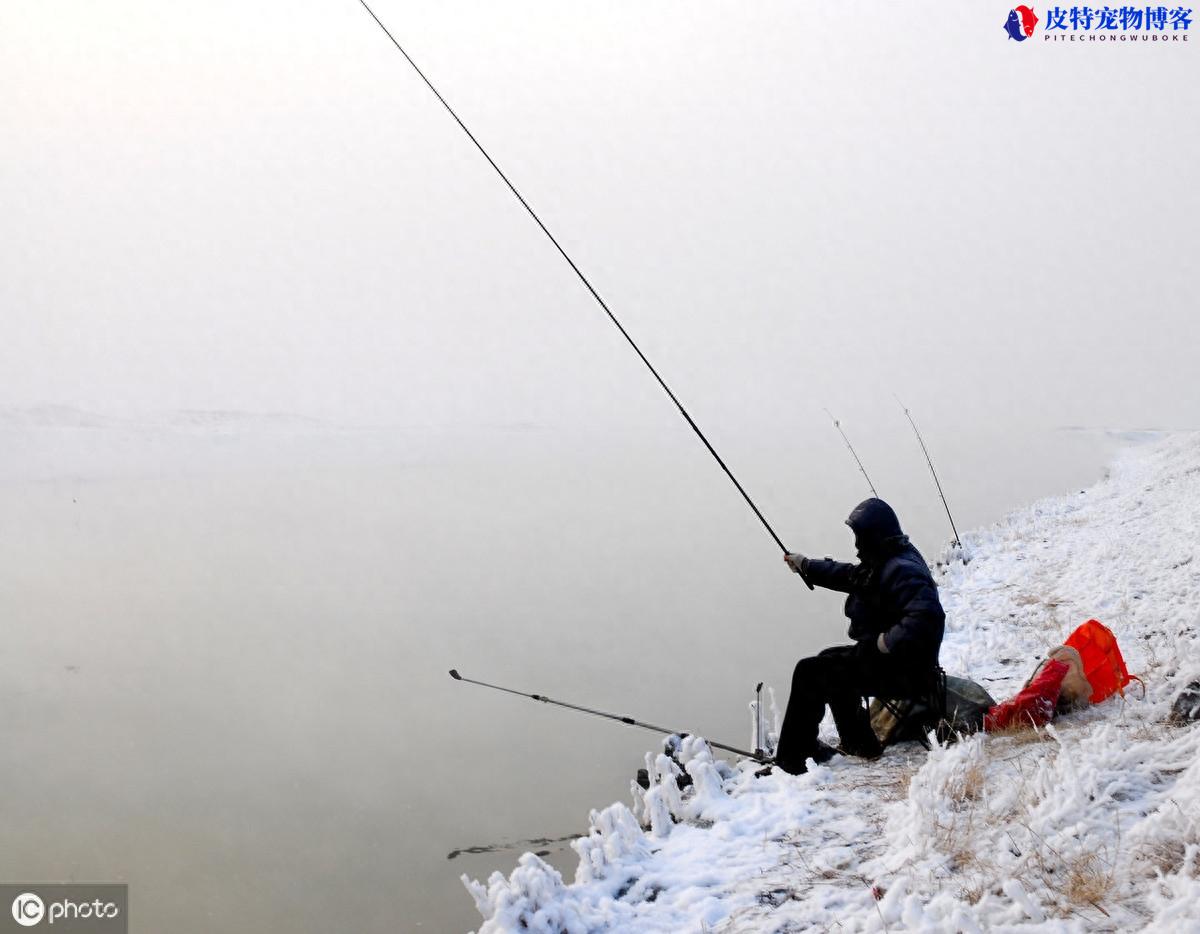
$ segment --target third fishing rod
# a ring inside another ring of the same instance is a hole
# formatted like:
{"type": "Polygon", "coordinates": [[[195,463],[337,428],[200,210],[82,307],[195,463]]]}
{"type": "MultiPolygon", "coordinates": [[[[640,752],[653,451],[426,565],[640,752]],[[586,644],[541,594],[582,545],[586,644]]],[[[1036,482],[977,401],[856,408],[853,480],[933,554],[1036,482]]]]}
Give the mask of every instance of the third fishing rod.
{"type": "Polygon", "coordinates": [[[946,498],[931,458],[922,436],[911,413],[898,396],[894,396],[904,412],[918,440],[925,457],[951,526],[954,538],[954,546],[961,549],[961,542],[946,498]]]}
{"type": "Polygon", "coordinates": [[[590,281],[488,152],[442,95],[379,18],[365,0],[359,2],[475,146],[557,250],[650,372],[682,416],[727,476],[768,533],[785,555],[789,553],[783,542],[677,397],[603,299],[590,281]]]}

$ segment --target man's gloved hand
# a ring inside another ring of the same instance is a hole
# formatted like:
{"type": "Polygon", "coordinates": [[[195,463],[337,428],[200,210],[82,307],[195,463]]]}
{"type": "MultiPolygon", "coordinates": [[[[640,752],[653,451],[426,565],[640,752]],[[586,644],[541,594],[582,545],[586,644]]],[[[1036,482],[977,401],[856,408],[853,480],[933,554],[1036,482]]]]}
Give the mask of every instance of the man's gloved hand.
{"type": "Polygon", "coordinates": [[[793,571],[799,574],[804,582],[810,590],[815,590],[814,586],[808,579],[806,575],[806,563],[808,559],[803,555],[799,553],[790,553],[784,555],[784,561],[793,571]]]}

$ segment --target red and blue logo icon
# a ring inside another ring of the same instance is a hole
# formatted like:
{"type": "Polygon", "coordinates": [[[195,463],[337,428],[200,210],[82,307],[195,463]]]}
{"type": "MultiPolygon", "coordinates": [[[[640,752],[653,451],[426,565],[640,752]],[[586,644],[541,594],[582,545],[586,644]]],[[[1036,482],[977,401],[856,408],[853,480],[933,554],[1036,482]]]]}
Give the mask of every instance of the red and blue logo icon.
{"type": "Polygon", "coordinates": [[[1024,5],[1018,5],[1010,11],[1004,27],[1010,39],[1018,41],[1023,41],[1031,36],[1039,20],[1032,8],[1024,5]]]}

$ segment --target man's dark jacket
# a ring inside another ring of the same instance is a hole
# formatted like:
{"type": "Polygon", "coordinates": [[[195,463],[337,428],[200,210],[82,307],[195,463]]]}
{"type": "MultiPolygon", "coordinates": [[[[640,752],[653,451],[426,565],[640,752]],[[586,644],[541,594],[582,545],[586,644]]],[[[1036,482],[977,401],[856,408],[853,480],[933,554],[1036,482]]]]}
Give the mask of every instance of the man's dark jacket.
{"type": "Polygon", "coordinates": [[[855,534],[861,563],[856,565],[825,559],[804,559],[800,572],[807,583],[848,594],[844,611],[850,622],[848,636],[861,643],[875,643],[882,632],[888,653],[897,661],[913,666],[936,666],[944,628],[944,614],[933,579],[925,560],[902,532],[894,511],[882,500],[873,498],[863,502],[852,512],[847,522],[855,534]]]}

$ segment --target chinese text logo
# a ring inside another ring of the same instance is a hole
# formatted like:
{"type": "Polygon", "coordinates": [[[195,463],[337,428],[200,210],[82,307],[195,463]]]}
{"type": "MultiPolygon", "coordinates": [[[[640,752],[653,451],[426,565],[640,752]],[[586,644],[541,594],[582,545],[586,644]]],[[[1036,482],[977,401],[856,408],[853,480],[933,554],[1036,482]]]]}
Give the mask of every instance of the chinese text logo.
{"type": "Polygon", "coordinates": [[[1190,27],[1193,12],[1192,8],[1156,6],[1131,6],[1109,7],[1071,6],[1066,8],[1055,6],[1047,10],[1045,28],[1047,32],[1056,30],[1121,32],[1130,30],[1185,31],[1190,27]]]}

